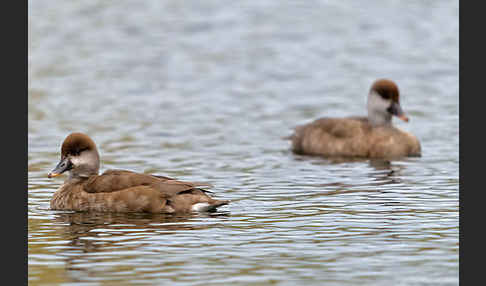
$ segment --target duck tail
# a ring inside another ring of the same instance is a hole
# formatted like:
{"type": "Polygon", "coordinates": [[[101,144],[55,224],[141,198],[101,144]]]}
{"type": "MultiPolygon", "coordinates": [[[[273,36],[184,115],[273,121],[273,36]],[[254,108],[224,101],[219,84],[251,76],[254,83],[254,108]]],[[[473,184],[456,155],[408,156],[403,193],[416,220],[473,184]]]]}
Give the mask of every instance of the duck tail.
{"type": "Polygon", "coordinates": [[[211,203],[208,209],[209,210],[216,210],[218,207],[229,204],[230,201],[228,200],[215,200],[215,201],[211,203]]]}
{"type": "Polygon", "coordinates": [[[218,207],[229,204],[230,201],[228,200],[214,200],[210,202],[197,203],[193,205],[192,206],[192,211],[201,212],[208,212],[215,211],[218,207]]]}

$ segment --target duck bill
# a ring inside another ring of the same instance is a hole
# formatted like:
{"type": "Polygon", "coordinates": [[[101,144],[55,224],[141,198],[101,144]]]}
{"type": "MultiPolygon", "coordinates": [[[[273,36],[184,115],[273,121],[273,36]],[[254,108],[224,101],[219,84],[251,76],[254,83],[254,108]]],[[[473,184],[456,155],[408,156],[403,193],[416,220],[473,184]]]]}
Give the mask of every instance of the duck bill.
{"type": "Polygon", "coordinates": [[[52,171],[48,173],[48,178],[51,178],[56,177],[60,175],[71,168],[72,165],[68,157],[64,158],[66,159],[62,159],[52,171]]]}
{"type": "Polygon", "coordinates": [[[391,106],[388,108],[388,112],[406,122],[410,121],[409,120],[409,119],[405,114],[402,109],[399,103],[393,102],[391,106]]]}

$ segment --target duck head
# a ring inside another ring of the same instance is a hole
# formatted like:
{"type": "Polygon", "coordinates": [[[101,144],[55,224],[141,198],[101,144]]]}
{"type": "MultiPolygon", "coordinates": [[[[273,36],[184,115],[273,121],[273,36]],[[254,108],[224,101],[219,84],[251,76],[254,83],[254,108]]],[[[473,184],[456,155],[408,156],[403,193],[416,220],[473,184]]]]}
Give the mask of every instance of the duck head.
{"type": "Polygon", "coordinates": [[[367,108],[368,110],[368,119],[373,126],[391,124],[392,116],[396,116],[406,122],[410,121],[403,111],[400,104],[399,97],[399,90],[397,85],[393,81],[386,79],[379,79],[373,83],[368,96],[367,108]]]}
{"type": "Polygon", "coordinates": [[[53,170],[48,174],[48,178],[50,178],[58,176],[65,172],[69,172],[69,178],[87,177],[98,174],[100,162],[99,161],[99,153],[93,140],[85,134],[81,133],[72,133],[67,136],[63,142],[61,149],[61,160],[53,170]]]}

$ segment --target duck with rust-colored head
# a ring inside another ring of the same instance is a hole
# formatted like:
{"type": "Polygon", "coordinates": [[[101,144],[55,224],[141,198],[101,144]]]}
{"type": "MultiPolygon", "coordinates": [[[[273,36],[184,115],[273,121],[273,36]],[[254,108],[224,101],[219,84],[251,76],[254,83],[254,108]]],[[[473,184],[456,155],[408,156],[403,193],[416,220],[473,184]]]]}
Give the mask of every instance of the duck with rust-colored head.
{"type": "Polygon", "coordinates": [[[124,170],[109,170],[98,176],[100,162],[99,153],[93,140],[84,133],[71,133],[64,141],[61,148],[61,160],[53,170],[48,174],[49,178],[55,177],[67,172],[68,176],[64,183],[55,193],[50,203],[51,209],[59,210],[114,212],[183,213],[198,211],[211,211],[220,206],[228,204],[228,200],[217,200],[212,198],[207,194],[210,192],[199,187],[205,184],[181,181],[171,178],[160,176],[140,173],[124,170]]]}
{"type": "Polygon", "coordinates": [[[378,158],[417,157],[421,157],[421,146],[419,140],[411,133],[398,129],[392,125],[392,117],[396,116],[406,122],[410,121],[400,106],[400,96],[398,87],[393,81],[386,79],[379,79],[373,83],[368,95],[367,105],[368,117],[352,117],[340,118],[324,117],[307,124],[296,127],[294,134],[290,136],[293,152],[298,154],[317,155],[328,157],[351,157],[378,158]]]}

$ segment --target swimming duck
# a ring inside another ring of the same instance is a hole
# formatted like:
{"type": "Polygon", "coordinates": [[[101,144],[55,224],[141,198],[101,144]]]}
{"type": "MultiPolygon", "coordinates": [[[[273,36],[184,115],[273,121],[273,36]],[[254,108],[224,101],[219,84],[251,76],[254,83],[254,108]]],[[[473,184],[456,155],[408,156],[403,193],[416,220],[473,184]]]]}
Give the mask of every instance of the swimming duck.
{"type": "Polygon", "coordinates": [[[406,122],[410,121],[401,108],[399,91],[398,87],[393,81],[386,79],[378,79],[372,85],[369,92],[367,101],[368,117],[354,117],[338,118],[324,117],[307,124],[296,127],[294,133],[289,138],[292,142],[292,151],[297,154],[320,155],[327,157],[354,157],[377,158],[392,158],[410,156],[421,157],[421,146],[419,140],[411,133],[398,129],[392,125],[392,116],[396,116],[406,122]]]}
{"type": "Polygon", "coordinates": [[[95,143],[88,135],[81,133],[72,133],[65,138],[61,148],[61,160],[53,170],[48,174],[49,178],[58,176],[65,172],[69,174],[63,185],[54,194],[50,202],[51,209],[59,210],[114,212],[182,213],[197,211],[211,211],[220,206],[228,204],[228,200],[215,200],[208,195],[209,191],[199,188],[202,184],[191,182],[186,182],[167,177],[140,173],[124,170],[108,170],[98,176],[100,164],[99,154],[95,143]]]}

